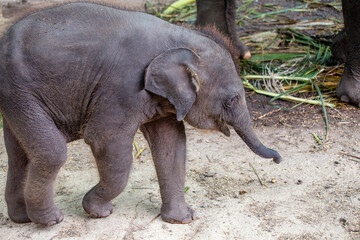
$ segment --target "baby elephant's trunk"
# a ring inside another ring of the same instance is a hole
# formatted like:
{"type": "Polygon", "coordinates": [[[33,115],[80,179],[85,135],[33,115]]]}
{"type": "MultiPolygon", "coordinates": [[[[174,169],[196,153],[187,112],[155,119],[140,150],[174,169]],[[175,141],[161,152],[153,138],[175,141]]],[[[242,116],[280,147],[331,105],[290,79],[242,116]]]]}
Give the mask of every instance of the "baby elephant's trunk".
{"type": "Polygon", "coordinates": [[[282,158],[277,151],[274,150],[266,147],[261,143],[254,131],[253,128],[249,114],[243,114],[241,124],[234,124],[232,125],[235,130],[237,133],[252,151],[258,155],[264,158],[273,158],[274,163],[280,163],[282,160],[282,158]]]}
{"type": "Polygon", "coordinates": [[[249,134],[239,130],[235,129],[235,130],[238,134],[252,151],[258,155],[264,158],[273,158],[273,161],[278,164],[279,163],[282,161],[282,158],[277,151],[274,150],[266,147],[262,144],[255,134],[253,136],[249,136],[249,134]]]}

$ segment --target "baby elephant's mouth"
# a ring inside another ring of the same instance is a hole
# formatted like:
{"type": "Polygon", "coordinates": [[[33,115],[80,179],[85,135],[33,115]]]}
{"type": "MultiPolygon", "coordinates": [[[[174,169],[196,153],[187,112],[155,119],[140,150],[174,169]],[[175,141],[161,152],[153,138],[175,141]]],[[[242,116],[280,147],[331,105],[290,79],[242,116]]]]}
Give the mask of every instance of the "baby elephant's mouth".
{"type": "Polygon", "coordinates": [[[217,123],[218,127],[218,131],[224,134],[225,136],[230,137],[231,133],[230,135],[230,130],[227,124],[223,122],[219,122],[217,123]]]}

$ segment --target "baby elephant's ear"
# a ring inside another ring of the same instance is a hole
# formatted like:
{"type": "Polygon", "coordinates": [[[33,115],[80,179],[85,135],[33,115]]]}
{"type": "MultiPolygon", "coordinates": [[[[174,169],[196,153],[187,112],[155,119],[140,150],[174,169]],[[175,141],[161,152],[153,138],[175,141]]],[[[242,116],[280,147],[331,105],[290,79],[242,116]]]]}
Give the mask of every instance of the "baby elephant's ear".
{"type": "Polygon", "coordinates": [[[168,99],[175,107],[177,114],[177,120],[179,121],[183,120],[195,101],[196,99],[196,93],[199,89],[200,84],[196,72],[199,65],[200,58],[195,52],[187,48],[174,48],[166,51],[155,58],[152,61],[148,67],[145,74],[145,89],[148,91],[168,99]]]}

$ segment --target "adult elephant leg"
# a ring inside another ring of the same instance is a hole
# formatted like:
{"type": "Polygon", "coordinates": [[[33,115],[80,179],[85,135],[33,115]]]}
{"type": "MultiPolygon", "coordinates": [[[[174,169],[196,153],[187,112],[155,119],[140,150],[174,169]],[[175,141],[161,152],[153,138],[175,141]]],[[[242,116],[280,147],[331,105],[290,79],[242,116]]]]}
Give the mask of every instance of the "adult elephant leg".
{"type": "Polygon", "coordinates": [[[240,53],[240,58],[247,59],[251,57],[251,55],[248,49],[239,39],[236,32],[235,20],[236,10],[236,0],[197,0],[197,16],[196,25],[199,26],[207,26],[205,25],[215,26],[225,35],[229,36],[235,46],[239,49],[240,53]]]}
{"type": "Polygon", "coordinates": [[[174,115],[142,125],[141,129],[150,146],[159,182],[162,201],[161,216],[164,221],[172,223],[190,223],[194,218],[194,211],[187,204],[184,197],[185,175],[186,138],[184,126],[183,122],[176,120],[176,116],[174,115]]]}
{"type": "Polygon", "coordinates": [[[333,40],[333,42],[331,46],[331,51],[333,56],[338,60],[342,62],[346,62],[346,50],[347,46],[346,42],[347,42],[346,38],[347,38],[345,30],[343,28],[343,30],[339,32],[339,33],[333,40]]]}
{"type": "Polygon", "coordinates": [[[342,0],[345,29],[345,33],[344,31],[339,37],[345,48],[345,56],[343,57],[346,61],[342,78],[336,90],[337,95],[342,101],[358,105],[360,104],[360,16],[359,14],[360,10],[360,6],[357,0],[342,0]]]}

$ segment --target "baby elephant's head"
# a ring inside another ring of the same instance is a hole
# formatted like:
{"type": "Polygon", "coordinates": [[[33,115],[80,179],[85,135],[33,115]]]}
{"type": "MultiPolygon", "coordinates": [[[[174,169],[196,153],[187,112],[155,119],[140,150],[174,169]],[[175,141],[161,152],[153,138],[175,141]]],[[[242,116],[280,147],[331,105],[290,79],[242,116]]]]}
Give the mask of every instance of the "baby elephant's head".
{"type": "Polygon", "coordinates": [[[145,76],[145,89],[153,93],[168,99],[171,104],[175,106],[178,121],[184,120],[193,126],[198,128],[218,130],[228,136],[230,135],[229,125],[233,127],[237,133],[251,149],[253,151],[260,156],[266,158],[272,158],[277,164],[282,160],[280,155],[275,151],[264,146],[259,140],[254,132],[250,116],[247,107],[245,97],[245,92],[234,62],[229,52],[219,47],[220,48],[210,51],[195,51],[189,48],[175,48],[166,51],[154,59],[148,67],[145,76]]]}

